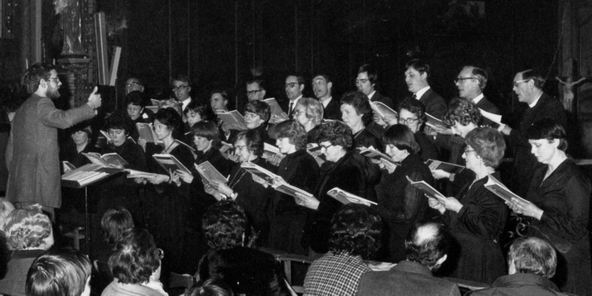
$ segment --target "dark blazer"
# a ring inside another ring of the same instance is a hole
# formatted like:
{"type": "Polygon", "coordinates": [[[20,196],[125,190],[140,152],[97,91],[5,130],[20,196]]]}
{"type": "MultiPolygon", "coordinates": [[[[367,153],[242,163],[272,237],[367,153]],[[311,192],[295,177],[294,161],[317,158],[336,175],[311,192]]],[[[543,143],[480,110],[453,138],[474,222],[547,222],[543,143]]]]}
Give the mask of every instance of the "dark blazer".
{"type": "Polygon", "coordinates": [[[398,102],[395,101],[388,97],[384,96],[377,91],[376,91],[370,100],[370,101],[375,102],[373,101],[378,101],[383,103],[392,109],[396,110],[397,106],[398,106],[398,102]]]}
{"type": "MultiPolygon", "coordinates": [[[[490,112],[496,114],[500,114],[500,111],[498,107],[490,101],[485,96],[475,105],[479,108],[485,111],[490,112]]],[[[480,122],[484,125],[492,126],[493,127],[498,125],[486,118],[482,118],[482,122],[480,122]]]]}
{"type": "Polygon", "coordinates": [[[77,150],[76,146],[71,138],[66,140],[66,143],[60,148],[60,161],[67,161],[74,165],[77,168],[86,164],[90,163],[90,160],[85,156],[81,153],[98,152],[98,149],[91,144],[89,138],[89,143],[85,147],[80,153],[77,150]]]}
{"type": "Polygon", "coordinates": [[[117,146],[110,144],[103,148],[101,152],[102,154],[114,152],[118,154],[130,164],[127,168],[133,169],[135,170],[146,171],[147,167],[146,159],[145,154],[141,147],[137,144],[129,137],[121,146],[117,146]]]}
{"type": "Polygon", "coordinates": [[[331,101],[329,103],[325,109],[324,107],[324,113],[323,118],[326,119],[341,120],[341,114],[340,107],[341,105],[339,99],[332,97],[331,101]]]}
{"type": "Polygon", "coordinates": [[[388,296],[395,295],[422,296],[426,295],[443,296],[460,296],[460,292],[457,285],[444,279],[438,278],[433,276],[428,268],[418,263],[404,260],[400,262],[390,270],[386,271],[372,272],[368,272],[362,275],[358,288],[357,296],[363,296],[371,295],[376,296],[388,296]]]}
{"type": "Polygon", "coordinates": [[[467,295],[480,296],[523,296],[527,295],[546,296],[559,296],[570,295],[565,293],[561,293],[558,287],[554,283],[547,279],[535,274],[519,273],[509,275],[505,275],[500,277],[493,283],[491,288],[475,291],[467,295]]]}
{"type": "Polygon", "coordinates": [[[416,141],[419,145],[421,150],[419,153],[422,159],[423,160],[432,159],[436,160],[439,159],[439,153],[437,148],[433,140],[429,139],[427,135],[425,134],[420,130],[414,134],[414,137],[416,141]]]}
{"type": "Polygon", "coordinates": [[[195,163],[200,164],[206,161],[208,161],[224,176],[228,176],[232,167],[234,164],[232,161],[224,157],[218,148],[212,146],[209,150],[204,153],[200,151],[196,152],[196,156],[195,163]]]}
{"type": "Polygon", "coordinates": [[[447,110],[447,105],[444,99],[438,94],[430,88],[419,98],[419,101],[424,104],[426,112],[442,120],[447,110]]]}

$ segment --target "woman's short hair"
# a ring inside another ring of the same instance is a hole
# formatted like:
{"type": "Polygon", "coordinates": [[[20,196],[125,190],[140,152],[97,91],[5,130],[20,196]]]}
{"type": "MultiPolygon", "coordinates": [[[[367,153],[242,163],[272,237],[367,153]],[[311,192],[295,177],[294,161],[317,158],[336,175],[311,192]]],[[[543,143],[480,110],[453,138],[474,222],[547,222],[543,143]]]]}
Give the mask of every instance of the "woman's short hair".
{"type": "Polygon", "coordinates": [[[178,139],[183,139],[182,124],[183,124],[181,116],[172,108],[162,108],[154,115],[154,120],[158,120],[162,124],[166,126],[171,129],[173,134],[173,138],[178,139]]]}
{"type": "Polygon", "coordinates": [[[40,256],[35,259],[28,270],[25,287],[26,295],[33,296],[79,296],[84,292],[87,281],[91,275],[91,263],[87,256],[77,252],[51,252],[40,256]]]}
{"type": "Polygon", "coordinates": [[[233,291],[230,286],[221,279],[216,277],[208,279],[198,286],[194,287],[189,295],[192,296],[233,296],[235,295],[233,291]]]}
{"type": "Polygon", "coordinates": [[[411,154],[419,153],[420,149],[420,145],[416,142],[413,132],[405,125],[400,124],[396,124],[389,127],[385,132],[382,139],[385,146],[389,144],[394,145],[397,149],[401,150],[405,150],[411,154]]]}
{"type": "Polygon", "coordinates": [[[320,126],[318,137],[318,142],[329,141],[333,145],[338,145],[342,147],[347,150],[351,148],[353,144],[353,135],[351,129],[345,123],[338,121],[324,121],[320,126]]]}
{"type": "Polygon", "coordinates": [[[255,156],[261,157],[264,149],[264,145],[263,136],[260,134],[265,131],[263,131],[256,129],[250,130],[240,132],[237,136],[235,141],[244,140],[248,150],[252,152],[255,156]]]}
{"type": "Polygon", "coordinates": [[[112,129],[119,129],[124,130],[127,135],[131,134],[134,127],[133,123],[127,114],[125,114],[119,110],[112,113],[112,114],[108,116],[105,123],[105,127],[107,130],[112,129]]]}
{"type": "Polygon", "coordinates": [[[373,112],[370,105],[368,97],[363,93],[359,91],[353,91],[347,93],[343,95],[340,101],[341,105],[346,104],[351,105],[359,115],[362,115],[362,119],[363,125],[367,127],[371,123],[373,119],[373,112]]]}
{"type": "Polygon", "coordinates": [[[271,112],[268,104],[264,102],[260,101],[251,101],[246,104],[245,108],[245,112],[251,112],[256,114],[260,116],[260,118],[264,121],[265,125],[269,121],[271,112]]]}
{"type": "Polygon", "coordinates": [[[303,106],[305,110],[305,116],[310,119],[315,126],[321,124],[324,114],[324,109],[322,103],[315,99],[306,97],[302,97],[296,104],[295,108],[299,106],[303,106]]]}
{"type": "Polygon", "coordinates": [[[126,102],[126,106],[131,104],[134,105],[142,107],[142,108],[145,107],[144,93],[139,91],[133,91],[129,93],[125,96],[126,102]]]}
{"type": "Polygon", "coordinates": [[[202,227],[207,244],[212,249],[216,250],[227,249],[243,245],[248,228],[248,224],[246,214],[243,208],[233,201],[222,200],[210,206],[206,211],[202,218],[202,227]]]}
{"type": "Polygon", "coordinates": [[[508,263],[513,264],[517,273],[526,273],[535,274],[547,278],[552,278],[555,274],[557,263],[557,255],[555,250],[550,243],[542,239],[534,237],[520,237],[513,242],[508,252],[508,263]]]}
{"type": "Polygon", "coordinates": [[[546,118],[535,122],[528,128],[526,133],[529,140],[534,140],[547,139],[548,141],[552,141],[558,139],[560,142],[558,146],[558,149],[566,151],[568,147],[567,136],[565,129],[563,126],[552,119],[546,118]]]}
{"type": "Polygon", "coordinates": [[[401,109],[404,109],[412,113],[417,117],[419,121],[419,125],[423,124],[425,121],[426,116],[425,113],[425,107],[423,103],[416,99],[410,98],[406,98],[399,104],[398,109],[399,115],[401,109]]]}
{"type": "Polygon", "coordinates": [[[506,146],[504,138],[500,132],[493,128],[487,127],[478,127],[468,133],[465,138],[465,143],[474,149],[476,154],[480,156],[486,166],[496,168],[503,158],[506,146]]]}
{"type": "Polygon", "coordinates": [[[482,118],[478,107],[473,103],[465,99],[461,98],[455,98],[450,102],[449,106],[448,111],[444,117],[446,122],[449,126],[453,126],[455,122],[459,122],[463,126],[469,125],[471,123],[478,125],[480,124],[482,118]]]}
{"type": "Polygon", "coordinates": [[[25,208],[15,209],[8,215],[2,229],[6,233],[8,248],[11,250],[47,250],[54,245],[54,240],[51,221],[48,216],[41,211],[41,205],[36,205],[25,208]]]}
{"type": "Polygon", "coordinates": [[[102,229],[105,241],[110,245],[114,245],[122,240],[123,234],[130,229],[134,228],[134,222],[131,214],[126,208],[121,207],[114,209],[108,209],[103,215],[101,221],[101,229],[102,229]]]}
{"type": "Polygon", "coordinates": [[[351,203],[343,206],[331,219],[331,225],[329,241],[329,250],[335,254],[348,254],[354,256],[358,255],[365,259],[372,259],[381,246],[382,218],[372,209],[363,205],[351,203]]]}
{"type": "Polygon", "coordinates": [[[201,121],[193,125],[191,129],[192,134],[194,137],[199,136],[213,141],[213,143],[218,144],[220,141],[220,132],[215,122],[211,121],[201,121]]]}
{"type": "Polygon", "coordinates": [[[307,140],[307,135],[304,127],[297,122],[293,120],[290,120],[279,123],[273,128],[274,134],[275,132],[276,139],[285,138],[289,138],[290,143],[295,145],[296,149],[299,150],[306,148],[307,140]]]}
{"type": "Polygon", "coordinates": [[[71,127],[67,130],[69,135],[71,135],[79,131],[85,132],[89,138],[92,136],[92,131],[91,122],[88,120],[79,123],[71,127]]]}
{"type": "Polygon", "coordinates": [[[120,242],[116,244],[116,250],[110,257],[108,262],[113,275],[120,283],[127,284],[135,284],[148,282],[151,275],[160,265],[160,250],[157,249],[152,235],[147,230],[138,228],[133,228],[124,233],[120,242]]]}
{"type": "Polygon", "coordinates": [[[184,114],[186,114],[191,111],[192,111],[199,114],[203,122],[204,121],[211,121],[216,119],[216,116],[214,112],[209,105],[200,104],[198,101],[191,101],[184,110],[184,114]]]}

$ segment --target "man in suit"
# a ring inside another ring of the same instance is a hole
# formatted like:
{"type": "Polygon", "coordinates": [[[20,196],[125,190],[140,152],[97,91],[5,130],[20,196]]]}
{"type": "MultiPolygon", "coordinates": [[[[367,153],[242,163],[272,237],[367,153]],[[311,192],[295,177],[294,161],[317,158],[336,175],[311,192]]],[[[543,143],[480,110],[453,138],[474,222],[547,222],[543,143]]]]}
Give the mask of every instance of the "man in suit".
{"type": "Polygon", "coordinates": [[[64,111],[56,108],[52,100],[60,97],[59,89],[62,84],[53,65],[34,64],[28,69],[24,77],[27,89],[32,94],[17,110],[12,124],[12,128],[6,152],[7,165],[9,172],[6,197],[11,202],[25,206],[31,204],[38,203],[42,205],[44,210],[53,216],[54,209],[61,207],[61,193],[59,151],[57,129],[65,129],[95,116],[95,110],[102,105],[101,97],[96,88],[89,97],[87,103],[79,107],[64,111]]]}
{"type": "Polygon", "coordinates": [[[474,292],[470,294],[476,296],[499,295],[504,295],[508,296],[515,295],[530,295],[551,296],[568,295],[560,292],[559,288],[550,280],[555,274],[557,263],[557,255],[555,249],[547,241],[533,237],[519,238],[510,246],[508,254],[508,275],[502,276],[495,280],[490,288],[474,292]]]}
{"type": "Polygon", "coordinates": [[[431,89],[428,81],[430,74],[430,65],[419,59],[413,59],[406,64],[405,79],[409,92],[413,93],[412,97],[422,103],[425,107],[425,112],[442,120],[447,110],[446,102],[444,100],[441,96],[431,89]]]}
{"type": "Polygon", "coordinates": [[[303,97],[302,93],[304,89],[305,85],[304,78],[298,75],[290,75],[286,77],[285,84],[285,92],[287,97],[289,101],[286,110],[288,115],[292,120],[294,109],[299,99],[303,97]]]}
{"type": "MultiPolygon", "coordinates": [[[[454,80],[459,92],[459,97],[469,100],[479,108],[485,111],[496,114],[500,114],[498,107],[491,102],[484,96],[483,92],[487,84],[488,76],[486,71],[476,66],[467,65],[463,67],[456,79],[454,80]]],[[[493,126],[494,122],[484,118],[483,124],[493,126]]]]}
{"type": "Polygon", "coordinates": [[[254,101],[261,101],[265,98],[266,92],[266,91],[263,79],[259,78],[253,78],[255,79],[248,80],[246,83],[246,89],[247,97],[249,102],[254,101]]]}
{"type": "Polygon", "coordinates": [[[315,96],[323,106],[324,110],[323,118],[328,119],[341,120],[340,104],[339,100],[332,98],[332,88],[333,84],[329,76],[325,74],[319,74],[314,77],[312,81],[313,91],[315,96]]]}
{"type": "Polygon", "coordinates": [[[191,84],[188,77],[185,75],[179,75],[172,80],[172,90],[175,96],[175,99],[181,108],[180,113],[183,114],[187,106],[191,102],[192,98],[190,96],[191,89],[191,84]]]}
{"type": "Polygon", "coordinates": [[[371,102],[378,101],[383,103],[392,109],[395,109],[396,107],[392,99],[388,97],[382,95],[376,91],[376,86],[378,79],[378,75],[376,70],[372,66],[368,64],[363,64],[358,70],[356,81],[355,80],[357,89],[363,93],[368,97],[371,102]]]}
{"type": "Polygon", "coordinates": [[[138,91],[142,93],[143,93],[145,89],[144,85],[140,79],[136,77],[131,77],[127,79],[125,86],[125,93],[126,95],[134,91],[138,91]]]}
{"type": "Polygon", "coordinates": [[[405,243],[406,255],[406,260],[400,262],[389,270],[385,271],[374,271],[366,273],[361,278],[357,295],[434,295],[450,296],[453,295],[461,295],[457,285],[444,279],[437,278],[432,275],[432,272],[439,268],[446,259],[450,243],[450,234],[446,231],[442,225],[434,223],[428,223],[422,225],[416,226],[411,230],[405,243]]]}

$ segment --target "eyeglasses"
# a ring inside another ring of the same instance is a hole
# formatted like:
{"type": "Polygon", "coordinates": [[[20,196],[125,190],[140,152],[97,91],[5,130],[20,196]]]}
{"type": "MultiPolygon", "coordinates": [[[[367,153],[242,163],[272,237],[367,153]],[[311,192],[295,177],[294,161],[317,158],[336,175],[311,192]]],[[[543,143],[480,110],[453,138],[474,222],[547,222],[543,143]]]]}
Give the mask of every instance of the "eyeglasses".
{"type": "Polygon", "coordinates": [[[466,155],[467,155],[472,152],[477,152],[473,149],[465,149],[463,153],[466,155]]]}
{"type": "Polygon", "coordinates": [[[164,256],[164,250],[163,250],[160,248],[156,248],[155,251],[155,255],[161,260],[163,260],[164,256]]]}
{"type": "Polygon", "coordinates": [[[133,81],[128,83],[125,85],[128,87],[130,87],[134,85],[141,85],[137,82],[133,81]]]}
{"type": "Polygon", "coordinates": [[[245,111],[244,117],[245,119],[249,118],[247,119],[252,119],[257,117],[260,116],[256,113],[251,112],[247,111],[246,113],[245,111]]]}
{"type": "Polygon", "coordinates": [[[519,87],[517,86],[521,83],[524,83],[532,79],[521,79],[523,80],[518,80],[513,82],[513,86],[515,87],[519,87]]]}
{"type": "Polygon", "coordinates": [[[297,86],[298,84],[298,82],[289,82],[291,83],[287,83],[286,82],[285,87],[289,87],[292,88],[297,86]]]}
{"type": "Polygon", "coordinates": [[[356,79],[355,82],[358,83],[366,83],[370,80],[368,79],[356,79]]]}
{"type": "Polygon", "coordinates": [[[176,86],[172,87],[172,90],[175,91],[189,87],[189,85],[179,85],[181,86],[176,86]]]}
{"type": "Polygon", "coordinates": [[[258,90],[253,90],[247,91],[247,95],[253,95],[261,91],[260,89],[258,90]]]}
{"type": "Polygon", "coordinates": [[[247,148],[247,146],[245,145],[235,145],[234,148],[234,150],[242,150],[247,148]]]}
{"type": "Polygon", "coordinates": [[[472,76],[470,77],[458,77],[454,79],[454,82],[457,83],[461,82],[461,81],[473,79],[477,79],[477,77],[472,76]]]}
{"type": "Polygon", "coordinates": [[[419,119],[417,118],[400,118],[399,121],[400,123],[407,124],[407,123],[411,124],[419,121],[419,119]]]}
{"type": "Polygon", "coordinates": [[[326,150],[335,145],[331,144],[325,145],[322,144],[319,144],[319,145],[322,151],[322,149],[325,149],[326,150]]]}

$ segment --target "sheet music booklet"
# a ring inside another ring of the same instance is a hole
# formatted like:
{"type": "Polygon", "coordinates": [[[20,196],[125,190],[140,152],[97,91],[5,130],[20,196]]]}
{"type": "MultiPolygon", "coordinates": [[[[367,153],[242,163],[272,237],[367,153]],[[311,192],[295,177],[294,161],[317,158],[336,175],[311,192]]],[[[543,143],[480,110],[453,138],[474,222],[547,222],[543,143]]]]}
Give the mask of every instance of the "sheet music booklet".
{"type": "Polygon", "coordinates": [[[438,200],[443,203],[446,201],[446,197],[444,195],[434,188],[429,184],[423,180],[418,181],[414,181],[407,176],[406,177],[407,179],[410,183],[410,185],[421,191],[428,197],[434,198],[438,200]]]}
{"type": "Polygon", "coordinates": [[[354,203],[358,204],[367,205],[365,206],[377,205],[377,203],[350,193],[337,187],[331,189],[326,193],[330,196],[344,204],[354,203]]]}

